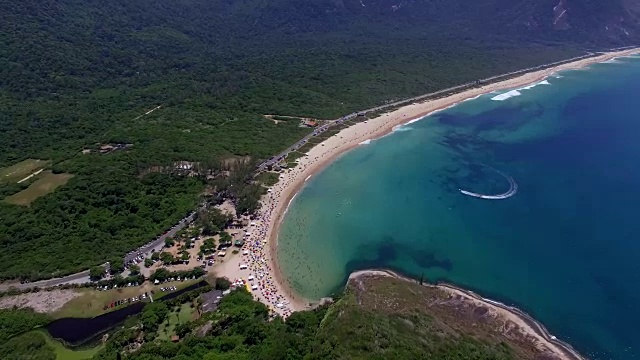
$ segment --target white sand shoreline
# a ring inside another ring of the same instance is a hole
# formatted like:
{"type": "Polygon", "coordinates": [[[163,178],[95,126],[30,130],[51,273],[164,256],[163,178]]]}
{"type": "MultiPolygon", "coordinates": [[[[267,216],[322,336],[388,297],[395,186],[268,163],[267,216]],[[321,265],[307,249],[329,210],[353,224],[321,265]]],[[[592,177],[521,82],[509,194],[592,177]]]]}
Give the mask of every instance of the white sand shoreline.
{"type": "MultiPolygon", "coordinates": [[[[256,226],[256,230],[251,239],[254,250],[260,253],[258,271],[268,273],[268,296],[276,292],[278,300],[268,299],[260,290],[254,293],[259,300],[271,306],[275,301],[287,303],[286,309],[273,309],[284,316],[293,311],[302,310],[310,306],[310,302],[294,292],[281,273],[277,260],[277,237],[280,224],[293,199],[298,192],[313,175],[324,168],[342,154],[355,147],[367,140],[372,141],[392,132],[395,127],[417,121],[424,117],[486,94],[503,90],[521,88],[544,80],[560,71],[578,69],[615,58],[628,56],[640,52],[640,48],[626,50],[612,52],[521,75],[516,77],[463,91],[446,97],[409,104],[370,120],[356,124],[342,130],[311,149],[306,156],[299,158],[297,166],[282,173],[279,180],[263,199],[256,226]]],[[[228,262],[216,271],[218,275],[234,279],[246,274],[239,273],[237,267],[240,260],[228,262]]]]}

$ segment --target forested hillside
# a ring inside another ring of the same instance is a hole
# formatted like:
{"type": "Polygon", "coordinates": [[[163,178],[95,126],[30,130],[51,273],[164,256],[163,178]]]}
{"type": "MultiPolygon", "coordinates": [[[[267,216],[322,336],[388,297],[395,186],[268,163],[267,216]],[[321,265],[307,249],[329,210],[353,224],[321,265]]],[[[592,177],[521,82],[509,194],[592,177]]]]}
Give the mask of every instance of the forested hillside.
{"type": "MultiPolygon", "coordinates": [[[[18,1],[0,0],[0,169],[30,158],[47,160],[54,174],[69,174],[70,180],[52,193],[35,199],[28,206],[0,203],[0,278],[27,277],[33,279],[70,273],[96,265],[150,240],[194,207],[206,185],[214,186],[204,178],[187,178],[175,173],[150,171],[181,161],[215,164],[242,156],[256,162],[278,152],[309,131],[292,122],[277,123],[264,119],[263,114],[305,115],[330,119],[358,109],[500,73],[576,55],[589,48],[629,44],[637,35],[636,0],[612,1],[604,9],[595,1],[564,1],[563,26],[554,26],[554,2],[489,0],[475,1],[306,0],[302,1],[128,0],[72,0],[18,1]],[[97,151],[106,144],[130,144],[125,150],[105,153],[97,151]],[[615,26],[617,32],[603,31],[603,26],[615,26]]],[[[0,194],[4,197],[16,194],[32,182],[0,181],[0,194]]]]}
{"type": "MultiPolygon", "coordinates": [[[[495,314],[488,308],[453,296],[442,290],[387,277],[375,277],[350,283],[345,293],[333,304],[322,306],[314,310],[297,312],[286,318],[270,318],[267,306],[254,300],[244,289],[236,290],[224,297],[215,311],[200,316],[174,328],[181,341],[175,343],[158,337],[158,328],[173,312],[176,306],[158,301],[147,305],[139,316],[129,319],[122,327],[112,334],[93,359],[97,360],[228,359],[266,360],[271,359],[387,359],[514,360],[551,360],[560,358],[523,333],[515,325],[495,314]]],[[[30,342],[36,343],[39,336],[34,332],[12,339],[5,347],[6,353],[17,357],[30,352],[21,345],[30,342]]]]}

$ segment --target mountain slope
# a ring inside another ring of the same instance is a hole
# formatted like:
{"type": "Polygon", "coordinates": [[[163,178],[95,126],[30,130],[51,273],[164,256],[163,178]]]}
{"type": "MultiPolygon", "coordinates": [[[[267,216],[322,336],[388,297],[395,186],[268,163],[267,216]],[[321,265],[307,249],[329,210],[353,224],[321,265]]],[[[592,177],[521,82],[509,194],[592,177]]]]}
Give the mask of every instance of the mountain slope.
{"type": "Polygon", "coordinates": [[[266,2],[255,0],[227,3],[221,10],[226,11],[234,18],[252,19],[249,23],[252,27],[281,31],[288,34],[296,34],[315,31],[336,31],[350,29],[370,29],[377,26],[382,26],[405,30],[437,31],[440,35],[467,36],[477,39],[494,38],[545,41],[570,41],[595,44],[624,44],[637,42],[640,36],[639,15],[640,0],[491,0],[473,1],[455,0],[304,0],[300,1],[280,0],[266,2]]]}
{"type": "Polygon", "coordinates": [[[482,302],[472,300],[468,297],[431,286],[425,287],[414,282],[377,272],[363,272],[359,274],[352,274],[343,298],[330,306],[319,330],[316,341],[320,344],[314,350],[314,358],[353,359],[379,358],[390,359],[517,359],[522,360],[581,359],[580,354],[540,340],[511,318],[482,302]]]}

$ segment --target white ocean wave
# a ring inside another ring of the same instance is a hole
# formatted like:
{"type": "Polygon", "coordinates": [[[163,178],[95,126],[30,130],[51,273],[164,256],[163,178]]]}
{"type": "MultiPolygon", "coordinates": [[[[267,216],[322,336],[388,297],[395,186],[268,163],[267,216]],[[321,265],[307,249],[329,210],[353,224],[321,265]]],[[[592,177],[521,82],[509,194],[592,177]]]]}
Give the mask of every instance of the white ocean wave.
{"type": "Polygon", "coordinates": [[[292,197],[287,204],[287,205],[283,213],[283,217],[287,213],[291,204],[294,200],[295,198],[298,194],[298,192],[296,192],[292,197]]]}
{"type": "Polygon", "coordinates": [[[462,102],[464,102],[471,101],[479,98],[485,94],[481,94],[474,97],[472,97],[462,100],[462,102]]]}
{"type": "Polygon", "coordinates": [[[617,59],[619,58],[612,58],[612,59],[602,62],[604,63],[613,64],[617,63],[621,63],[623,62],[617,59]]]}
{"type": "Polygon", "coordinates": [[[421,117],[408,121],[406,124],[406,125],[414,123],[421,120],[425,118],[426,116],[422,117],[421,117]]]}
{"type": "Polygon", "coordinates": [[[441,108],[442,109],[437,109],[428,113],[423,117],[418,119],[413,120],[407,123],[408,124],[421,120],[425,118],[433,115],[440,112],[453,108],[458,105],[464,101],[459,101],[461,102],[457,102],[445,107],[441,108]]]}
{"type": "Polygon", "coordinates": [[[397,125],[392,128],[392,132],[403,132],[413,130],[413,128],[405,125],[397,125]]]}
{"type": "Polygon", "coordinates": [[[517,90],[512,90],[505,93],[492,97],[491,100],[498,101],[503,101],[513,97],[519,96],[522,94],[517,90]]]}
{"type": "Polygon", "coordinates": [[[528,90],[533,88],[539,85],[552,85],[546,80],[544,80],[537,83],[531,84],[527,86],[523,87],[517,90],[528,90]]]}
{"type": "Polygon", "coordinates": [[[359,143],[359,145],[367,145],[371,143],[371,139],[367,139],[359,143]]]}

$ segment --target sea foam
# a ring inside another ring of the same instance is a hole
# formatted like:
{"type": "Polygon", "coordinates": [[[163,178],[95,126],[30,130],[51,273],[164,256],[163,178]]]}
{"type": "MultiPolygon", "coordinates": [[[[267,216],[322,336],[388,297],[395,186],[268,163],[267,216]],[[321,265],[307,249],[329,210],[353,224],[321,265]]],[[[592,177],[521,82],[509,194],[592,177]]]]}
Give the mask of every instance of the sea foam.
{"type": "Polygon", "coordinates": [[[408,125],[414,123],[421,120],[425,118],[427,116],[422,116],[424,117],[420,117],[409,121],[405,124],[408,125]]]}
{"type": "Polygon", "coordinates": [[[498,101],[503,101],[513,97],[519,96],[522,94],[517,90],[512,90],[505,93],[492,97],[491,100],[498,101]]]}
{"type": "Polygon", "coordinates": [[[519,91],[525,90],[529,90],[537,86],[542,85],[551,85],[548,80],[542,80],[542,81],[535,83],[513,90],[495,96],[491,98],[491,100],[498,101],[503,101],[508,99],[514,97],[522,95],[523,94],[519,91]]]}
{"type": "Polygon", "coordinates": [[[405,126],[400,126],[402,127],[394,128],[393,131],[396,132],[403,132],[413,130],[413,128],[405,126]]]}
{"type": "Polygon", "coordinates": [[[371,139],[367,139],[359,143],[359,145],[367,145],[371,143],[371,139]]]}
{"type": "Polygon", "coordinates": [[[392,128],[392,132],[401,132],[413,130],[413,128],[408,126],[406,125],[408,124],[400,124],[402,125],[397,125],[392,128]]]}
{"type": "Polygon", "coordinates": [[[531,84],[527,86],[523,87],[517,90],[528,90],[540,85],[552,85],[546,80],[544,80],[537,83],[531,84]]]}

